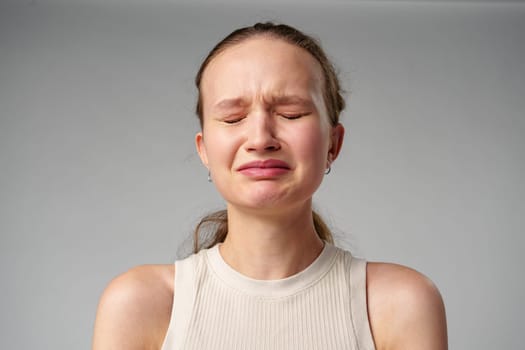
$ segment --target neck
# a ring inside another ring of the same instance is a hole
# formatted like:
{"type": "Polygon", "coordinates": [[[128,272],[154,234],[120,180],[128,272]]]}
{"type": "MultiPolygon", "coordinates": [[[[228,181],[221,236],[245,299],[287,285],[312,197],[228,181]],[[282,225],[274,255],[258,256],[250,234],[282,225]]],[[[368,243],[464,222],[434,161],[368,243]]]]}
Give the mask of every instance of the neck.
{"type": "Polygon", "coordinates": [[[315,260],[322,250],[324,244],[317,234],[314,228],[310,201],[300,207],[281,212],[282,213],[263,216],[258,213],[244,211],[233,206],[228,206],[228,234],[224,242],[220,247],[220,252],[225,262],[242,274],[251,278],[265,280],[286,278],[303,270],[315,260]]]}

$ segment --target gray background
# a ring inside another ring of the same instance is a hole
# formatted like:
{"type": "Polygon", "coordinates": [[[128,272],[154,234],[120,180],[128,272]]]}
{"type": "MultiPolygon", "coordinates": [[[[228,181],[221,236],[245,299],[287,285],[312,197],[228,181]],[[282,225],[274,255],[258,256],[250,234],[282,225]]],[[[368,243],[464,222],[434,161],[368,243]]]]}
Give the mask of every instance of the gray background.
{"type": "Polygon", "coordinates": [[[143,2],[111,1],[16,1],[0,4],[0,322],[0,349],[89,349],[98,297],[112,277],[139,263],[171,263],[201,214],[223,206],[196,154],[192,137],[199,127],[193,112],[195,97],[193,78],[199,63],[213,44],[234,28],[269,19],[290,23],[319,38],[339,69],[344,86],[351,94],[343,119],[347,132],[344,150],[316,196],[316,205],[338,234],[340,244],[371,260],[391,261],[411,266],[430,276],[440,288],[447,307],[450,349],[523,349],[525,287],[520,256],[524,248],[525,16],[525,4],[516,2],[418,2],[380,1],[276,2],[256,6],[233,2],[219,4],[160,1],[143,2]]]}

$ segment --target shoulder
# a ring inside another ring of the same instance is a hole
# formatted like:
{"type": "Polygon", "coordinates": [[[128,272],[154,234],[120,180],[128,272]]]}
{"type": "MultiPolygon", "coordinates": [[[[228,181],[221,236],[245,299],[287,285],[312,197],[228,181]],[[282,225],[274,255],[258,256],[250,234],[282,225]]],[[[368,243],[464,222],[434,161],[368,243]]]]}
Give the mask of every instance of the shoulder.
{"type": "Polygon", "coordinates": [[[386,349],[402,349],[407,350],[414,349],[443,350],[447,349],[447,337],[445,311],[443,300],[437,288],[432,281],[422,274],[414,270],[404,266],[386,263],[367,263],[367,287],[368,309],[370,323],[377,350],[386,349]]]}
{"type": "Polygon", "coordinates": [[[129,349],[141,349],[160,348],[170,321],[173,298],[174,264],[169,265],[146,265],[136,267],[120,275],[111,281],[104,291],[100,299],[95,324],[93,344],[93,349],[98,350],[122,348],[129,349]]]}

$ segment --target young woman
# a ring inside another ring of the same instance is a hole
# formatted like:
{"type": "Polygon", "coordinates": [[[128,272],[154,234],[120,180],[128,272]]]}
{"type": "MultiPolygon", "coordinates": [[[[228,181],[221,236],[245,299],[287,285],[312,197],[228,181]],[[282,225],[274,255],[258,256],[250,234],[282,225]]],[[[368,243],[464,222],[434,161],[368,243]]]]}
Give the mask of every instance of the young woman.
{"type": "Polygon", "coordinates": [[[338,120],[344,104],[334,69],[314,39],[289,26],[260,23],[233,32],[215,47],[203,63],[196,79],[199,96],[197,111],[202,130],[196,136],[197,151],[213,182],[226,202],[226,212],[211,215],[202,222],[215,224],[214,237],[204,244],[198,242],[199,231],[196,235],[196,253],[174,265],[144,266],[135,268],[114,279],[103,293],[97,314],[93,346],[94,350],[117,349],[302,349],[442,350],[447,348],[445,312],[439,292],[429,280],[418,272],[402,266],[384,263],[367,263],[332,245],[330,232],[317,214],[312,211],[312,196],[336,159],[343,143],[344,129],[338,120]]]}

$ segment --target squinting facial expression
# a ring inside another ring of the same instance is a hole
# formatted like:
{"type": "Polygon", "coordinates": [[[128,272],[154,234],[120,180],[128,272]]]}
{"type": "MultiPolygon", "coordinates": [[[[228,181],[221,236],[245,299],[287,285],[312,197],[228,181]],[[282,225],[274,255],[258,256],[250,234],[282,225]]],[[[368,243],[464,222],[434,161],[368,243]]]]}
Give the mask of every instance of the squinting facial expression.
{"type": "Polygon", "coordinates": [[[226,49],[210,62],[203,75],[201,83],[203,110],[203,131],[196,136],[196,144],[203,163],[209,168],[214,183],[229,205],[247,208],[283,209],[287,206],[300,205],[307,202],[321,183],[326,168],[337,155],[342,139],[342,125],[334,128],[329,123],[323,99],[323,79],[319,63],[307,52],[282,40],[266,37],[256,37],[244,41],[226,49]]]}

